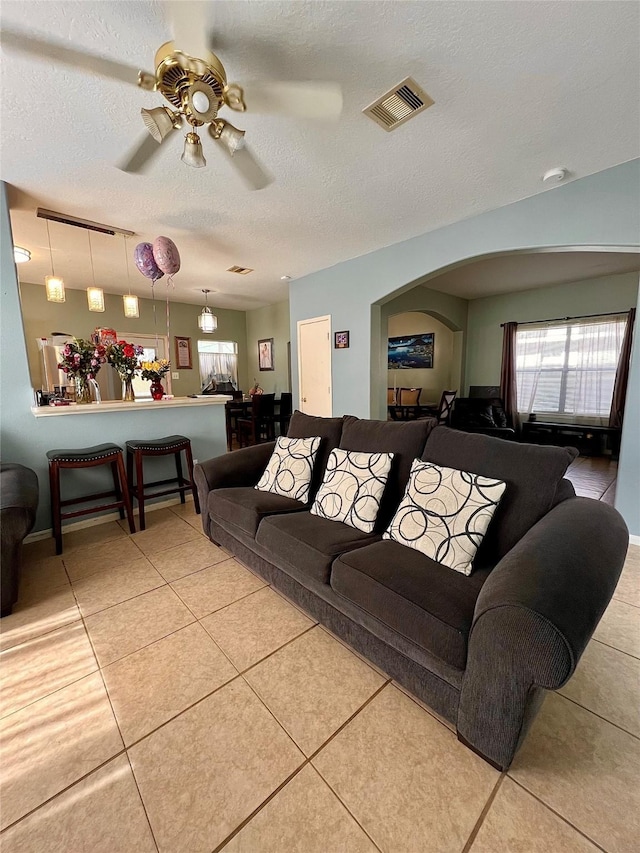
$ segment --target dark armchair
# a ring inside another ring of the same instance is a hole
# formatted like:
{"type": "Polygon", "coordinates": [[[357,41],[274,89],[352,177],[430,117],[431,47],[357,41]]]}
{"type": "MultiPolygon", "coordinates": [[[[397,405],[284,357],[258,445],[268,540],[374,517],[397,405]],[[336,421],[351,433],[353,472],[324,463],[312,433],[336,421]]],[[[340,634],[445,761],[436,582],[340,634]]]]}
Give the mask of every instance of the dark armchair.
{"type": "Polygon", "coordinates": [[[516,434],[506,415],[502,400],[496,397],[492,398],[457,398],[454,403],[450,421],[450,427],[466,432],[482,434],[515,441],[516,434]]]}
{"type": "Polygon", "coordinates": [[[0,467],[0,542],[1,546],[0,563],[1,587],[0,591],[1,601],[1,617],[10,614],[18,596],[21,565],[21,553],[23,540],[31,530],[35,522],[39,493],[37,476],[31,469],[16,464],[2,463],[0,467]]]}

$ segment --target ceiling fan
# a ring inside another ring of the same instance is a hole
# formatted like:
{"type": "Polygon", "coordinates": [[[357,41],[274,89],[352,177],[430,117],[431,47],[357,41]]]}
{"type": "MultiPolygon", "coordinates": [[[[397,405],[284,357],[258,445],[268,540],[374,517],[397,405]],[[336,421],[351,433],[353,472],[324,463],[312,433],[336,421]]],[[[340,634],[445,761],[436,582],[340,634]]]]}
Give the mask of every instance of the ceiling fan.
{"type": "Polygon", "coordinates": [[[342,109],[342,93],[336,83],[259,81],[249,82],[242,86],[228,82],[226,71],[222,63],[209,47],[204,19],[205,3],[180,0],[168,2],[174,38],[161,46],[155,54],[155,74],[125,64],[12,30],[2,30],[2,45],[39,58],[43,58],[135,85],[149,92],[160,92],[170,105],[141,109],[142,118],[149,135],[140,141],[119,166],[124,172],[139,173],[148,167],[164,141],[180,129],[187,130],[181,161],[195,168],[204,167],[206,162],[198,129],[205,126],[209,134],[251,189],[262,189],[272,182],[272,177],[264,170],[245,142],[245,132],[218,115],[223,107],[239,112],[251,111],[288,114],[295,117],[325,120],[337,119],[342,109]]]}

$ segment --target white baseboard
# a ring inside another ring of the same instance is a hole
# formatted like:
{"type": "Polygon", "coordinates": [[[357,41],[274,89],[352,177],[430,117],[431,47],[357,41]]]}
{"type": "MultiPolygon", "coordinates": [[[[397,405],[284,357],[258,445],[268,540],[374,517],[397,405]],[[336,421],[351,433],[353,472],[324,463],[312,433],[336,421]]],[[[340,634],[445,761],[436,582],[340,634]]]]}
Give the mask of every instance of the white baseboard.
{"type": "MultiPolygon", "coordinates": [[[[120,517],[118,511],[112,512],[64,525],[63,528],[63,533],[69,533],[76,530],[84,529],[99,525],[109,521],[118,520],[120,517]]],[[[145,505],[145,514],[180,503],[180,498],[171,498],[169,499],[145,505]]],[[[25,544],[53,537],[53,532],[51,528],[47,529],[36,531],[28,535],[24,540],[25,544]]],[[[193,495],[186,495],[186,502],[193,502],[193,495]]],[[[138,517],[138,510],[134,508],[134,516],[138,517]]]]}
{"type": "Polygon", "coordinates": [[[630,544],[640,546],[640,535],[636,535],[630,534],[629,538],[630,544]]]}

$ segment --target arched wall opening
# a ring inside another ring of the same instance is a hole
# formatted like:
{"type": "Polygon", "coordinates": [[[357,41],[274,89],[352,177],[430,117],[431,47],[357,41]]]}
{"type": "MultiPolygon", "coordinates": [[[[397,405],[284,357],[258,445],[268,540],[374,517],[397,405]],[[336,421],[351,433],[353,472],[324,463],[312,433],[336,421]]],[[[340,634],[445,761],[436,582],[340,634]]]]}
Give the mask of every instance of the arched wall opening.
{"type": "Polygon", "coordinates": [[[422,404],[438,404],[443,390],[458,389],[461,382],[463,366],[463,331],[457,328],[446,318],[439,318],[435,312],[416,310],[389,314],[386,333],[388,338],[416,335],[433,335],[434,349],[432,366],[419,368],[399,368],[388,363],[387,382],[389,388],[421,388],[420,400],[422,404]]]}
{"type": "Polygon", "coordinates": [[[580,280],[557,285],[564,293],[554,295],[553,307],[545,307],[545,298],[556,285],[551,284],[512,294],[496,294],[491,297],[468,299],[437,291],[438,279],[454,270],[498,258],[519,258],[540,254],[589,253],[614,253],[619,257],[638,258],[637,248],[628,246],[592,246],[537,247],[476,255],[456,261],[397,288],[371,305],[371,356],[370,417],[383,418],[386,412],[387,351],[390,319],[403,312],[422,312],[438,319],[459,334],[456,358],[459,354],[459,373],[453,375],[458,381],[456,387],[462,397],[469,384],[499,384],[499,365],[497,360],[501,346],[501,323],[509,320],[528,321],[591,313],[627,310],[634,305],[637,298],[638,273],[610,276],[599,280],[591,276],[593,283],[587,304],[582,298],[581,287],[589,284],[580,280]],[[482,315],[490,298],[501,303],[504,315],[498,319],[482,315]],[[620,293],[614,293],[610,281],[618,279],[620,293]],[[518,310],[509,310],[509,297],[516,297],[510,301],[520,306],[518,310]],[[526,302],[525,315],[516,316],[526,302]]]}

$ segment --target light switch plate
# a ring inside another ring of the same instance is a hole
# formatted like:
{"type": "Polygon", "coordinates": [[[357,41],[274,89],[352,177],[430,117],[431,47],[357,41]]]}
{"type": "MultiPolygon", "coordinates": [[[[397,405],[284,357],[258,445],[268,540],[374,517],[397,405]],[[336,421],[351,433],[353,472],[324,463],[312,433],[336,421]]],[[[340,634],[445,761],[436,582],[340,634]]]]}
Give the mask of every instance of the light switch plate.
{"type": "Polygon", "coordinates": [[[179,380],[180,376],[179,377],[179,372],[172,372],[171,377],[172,375],[172,379],[177,380],[179,380]]]}

